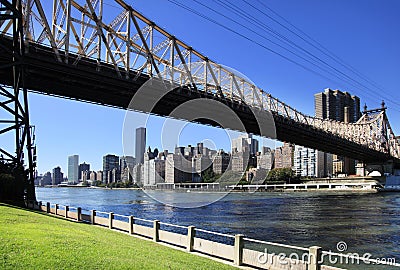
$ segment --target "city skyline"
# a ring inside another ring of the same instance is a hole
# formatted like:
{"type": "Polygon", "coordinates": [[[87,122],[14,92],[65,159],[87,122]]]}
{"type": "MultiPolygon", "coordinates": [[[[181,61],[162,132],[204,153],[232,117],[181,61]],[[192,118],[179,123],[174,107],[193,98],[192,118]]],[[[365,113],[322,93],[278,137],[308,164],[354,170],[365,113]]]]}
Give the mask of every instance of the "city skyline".
{"type": "MultiPolygon", "coordinates": [[[[50,172],[55,168],[61,168],[61,170],[64,174],[65,178],[68,178],[68,172],[69,166],[68,161],[73,157],[74,162],[78,162],[76,167],[77,167],[76,173],[79,178],[81,172],[79,169],[82,165],[86,165],[90,170],[88,171],[104,171],[104,163],[107,158],[108,161],[108,157],[118,157],[120,161],[128,159],[133,158],[135,164],[139,163],[135,155],[119,155],[113,152],[109,152],[102,155],[97,158],[101,160],[101,164],[98,168],[92,165],[96,163],[91,160],[82,160],[80,153],[68,156],[66,161],[67,166],[64,167],[56,164],[50,165],[51,169],[47,171],[37,171],[39,175],[44,175],[48,172],[50,172]]],[[[262,145],[258,139],[253,139],[259,137],[251,134],[243,134],[233,139],[233,141],[241,139],[245,137],[250,137],[250,141],[253,143],[256,142],[256,147],[258,150],[254,152],[255,148],[251,149],[252,153],[261,152],[263,151],[263,147],[273,147],[270,149],[275,150],[274,145],[278,148],[280,144],[276,145],[271,143],[262,145]]],[[[184,148],[187,146],[195,146],[199,142],[192,142],[192,143],[177,145],[172,149],[161,149],[150,145],[146,145],[146,149],[145,154],[149,147],[154,150],[156,149],[160,152],[166,152],[173,153],[177,146],[178,147],[184,148]]],[[[232,154],[232,151],[236,150],[231,148],[227,149],[220,149],[209,149],[214,151],[218,151],[222,150],[225,153],[232,154]]],[[[112,168],[116,168],[113,165],[112,168]]],[[[109,170],[107,166],[107,170],[109,170]]]]}
{"type": "MultiPolygon", "coordinates": [[[[210,57],[243,73],[264,89],[301,111],[313,116],[313,95],[328,87],[350,92],[361,97],[361,107],[366,101],[369,108],[379,107],[383,97],[375,96],[351,87],[317,77],[271,54],[244,40],[238,38],[231,33],[215,26],[165,1],[157,1],[157,6],[152,3],[138,2],[133,5],[144,14],[149,15],[158,23],[210,57]],[[220,36],[220,41],[211,46],[201,38],[207,28],[207,34],[220,36]],[[182,21],[189,20],[191,24],[199,29],[198,35],[188,32],[182,21]],[[242,48],[250,48],[242,58],[238,53],[242,48]],[[165,14],[168,9],[177,22],[173,22],[165,14]],[[266,63],[261,65],[254,65],[254,59],[258,59],[257,63],[266,63]],[[231,44],[227,50],[222,50],[227,44],[231,44]],[[286,74],[292,75],[288,81],[286,74]]],[[[395,46],[397,37],[391,34],[398,19],[395,15],[400,5],[395,1],[388,1],[386,6],[373,2],[366,5],[355,2],[337,4],[333,1],[316,2],[312,1],[301,3],[268,3],[272,8],[310,35],[365,74],[372,75],[373,80],[391,89],[393,100],[398,101],[396,92],[398,67],[394,66],[399,60],[399,53],[395,46]],[[340,20],[331,21],[324,18],[330,14],[340,14],[340,20]],[[386,48],[382,53],[375,53],[380,48],[386,48]],[[358,20],[354,20],[353,14],[359,14],[358,20]],[[387,14],[383,18],[377,15],[381,13],[387,14]],[[368,65],[368,61],[374,61],[375,65],[368,65]],[[346,38],[346,44],[339,41],[346,38]],[[371,38],[376,35],[381,38],[371,38]]],[[[38,150],[38,171],[51,171],[52,167],[49,163],[55,160],[57,164],[64,168],[66,163],[62,157],[79,152],[82,160],[90,160],[94,167],[99,168],[101,161],[94,158],[108,152],[130,155],[134,153],[125,153],[121,146],[121,131],[124,120],[125,111],[34,94],[30,94],[31,121],[36,127],[38,150]],[[62,128],[58,130],[48,129],[49,123],[60,123],[62,128]],[[52,149],[60,149],[61,157],[54,156],[52,149]],[[76,120],[85,114],[85,121],[76,120]],[[106,122],[105,128],[101,127],[106,122]]],[[[389,102],[388,114],[394,129],[398,132],[398,113],[389,102]]],[[[164,121],[152,116],[149,132],[156,135],[164,121]]],[[[216,130],[208,127],[192,128],[191,137],[202,133],[220,134],[216,130]]],[[[162,146],[157,138],[149,137],[149,145],[162,146]]],[[[223,141],[216,140],[219,148],[228,149],[231,147],[223,141]]],[[[260,19],[261,15],[256,13],[253,15],[260,19]]],[[[229,27],[234,24],[226,22],[229,27]]],[[[188,138],[181,138],[186,142],[188,138]]]]}

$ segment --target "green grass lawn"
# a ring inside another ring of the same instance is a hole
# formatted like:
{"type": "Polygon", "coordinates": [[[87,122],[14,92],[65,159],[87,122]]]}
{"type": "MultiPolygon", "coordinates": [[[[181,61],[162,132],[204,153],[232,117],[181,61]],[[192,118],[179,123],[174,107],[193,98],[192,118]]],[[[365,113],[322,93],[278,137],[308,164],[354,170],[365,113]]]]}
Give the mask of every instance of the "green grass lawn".
{"type": "Polygon", "coordinates": [[[119,232],[49,216],[45,214],[17,208],[0,203],[0,269],[237,269],[232,266],[222,264],[212,260],[163,246],[159,244],[133,237],[119,232]]]}

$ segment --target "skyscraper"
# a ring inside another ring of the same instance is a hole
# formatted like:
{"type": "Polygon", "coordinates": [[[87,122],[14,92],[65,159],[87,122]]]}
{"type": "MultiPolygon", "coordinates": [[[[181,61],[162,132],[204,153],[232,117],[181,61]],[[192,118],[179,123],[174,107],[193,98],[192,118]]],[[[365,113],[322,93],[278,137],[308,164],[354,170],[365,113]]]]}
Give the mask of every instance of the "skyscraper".
{"type": "MultiPolygon", "coordinates": [[[[359,97],[352,95],[347,92],[343,92],[339,90],[332,90],[328,88],[323,92],[321,92],[314,95],[315,99],[315,116],[324,119],[330,119],[343,122],[354,123],[360,118],[360,101],[359,97]]],[[[333,164],[332,173],[335,175],[339,173],[351,174],[355,173],[355,161],[348,158],[335,155],[331,158],[329,154],[325,153],[325,160],[333,160],[333,164]]],[[[325,168],[325,171],[331,171],[328,169],[325,168]]],[[[327,166],[331,166],[328,161],[327,166]]]]}
{"type": "Polygon", "coordinates": [[[143,164],[144,160],[144,156],[146,143],[146,128],[142,127],[136,129],[136,136],[135,153],[136,163],[141,164],[143,164]]]}
{"type": "Polygon", "coordinates": [[[68,157],[68,182],[70,183],[74,183],[78,182],[79,177],[78,176],[78,169],[79,159],[79,155],[73,155],[68,157]]]}
{"type": "Polygon", "coordinates": [[[258,140],[254,139],[253,140],[252,134],[247,134],[240,136],[237,138],[232,140],[232,153],[237,152],[247,152],[251,155],[256,155],[258,151],[259,146],[258,144],[258,140]]]}
{"type": "Polygon", "coordinates": [[[275,150],[274,154],[275,162],[275,168],[292,168],[294,164],[294,148],[295,148],[293,144],[287,143],[285,141],[284,145],[276,149],[275,150]]]}
{"type": "Polygon", "coordinates": [[[321,92],[314,95],[315,99],[315,116],[319,118],[326,119],[330,119],[345,122],[347,121],[351,123],[356,122],[360,117],[360,101],[359,97],[352,95],[347,92],[343,92],[339,90],[332,90],[328,88],[323,92],[321,92]],[[347,111],[345,114],[345,107],[348,107],[347,111]]]}
{"type": "Polygon", "coordinates": [[[81,180],[89,180],[87,179],[82,179],[82,173],[86,171],[86,172],[90,172],[90,164],[88,164],[84,162],[85,163],[79,164],[78,171],[78,179],[81,180]]]}
{"type": "Polygon", "coordinates": [[[119,180],[118,178],[120,177],[116,176],[115,175],[118,171],[119,173],[119,157],[115,155],[109,154],[105,156],[103,156],[103,183],[111,183],[112,181],[119,180]],[[114,169],[114,175],[114,177],[112,172],[114,169]]]}
{"type": "Polygon", "coordinates": [[[63,180],[63,173],[61,172],[61,168],[59,167],[57,167],[53,169],[52,174],[52,185],[56,185],[60,184],[63,180]]]}

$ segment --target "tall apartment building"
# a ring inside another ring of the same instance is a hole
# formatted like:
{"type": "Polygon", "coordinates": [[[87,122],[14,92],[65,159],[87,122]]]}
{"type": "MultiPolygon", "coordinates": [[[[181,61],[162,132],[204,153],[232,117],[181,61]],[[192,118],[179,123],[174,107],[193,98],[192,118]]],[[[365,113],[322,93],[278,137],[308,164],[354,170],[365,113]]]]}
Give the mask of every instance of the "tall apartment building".
{"type": "Polygon", "coordinates": [[[89,180],[94,181],[98,180],[97,179],[97,173],[95,171],[91,171],[89,175],[89,180]]]}
{"type": "Polygon", "coordinates": [[[253,140],[252,134],[245,134],[237,138],[232,140],[232,153],[239,152],[249,152],[250,155],[256,155],[259,147],[258,140],[254,139],[253,140]]]}
{"type": "Polygon", "coordinates": [[[165,182],[165,170],[166,166],[165,165],[165,161],[164,157],[161,159],[157,157],[158,158],[151,159],[147,161],[144,161],[143,168],[143,172],[144,186],[153,186],[157,184],[157,183],[161,183],[165,182]]]}
{"type": "Polygon", "coordinates": [[[272,150],[268,147],[263,147],[261,152],[257,155],[257,169],[262,169],[269,170],[273,168],[274,156],[274,154],[272,150]]]}
{"type": "Polygon", "coordinates": [[[231,156],[227,153],[226,154],[223,150],[219,150],[215,156],[213,158],[213,165],[212,163],[214,173],[217,174],[223,174],[228,168],[230,164],[231,160],[231,156]]]}
{"type": "Polygon", "coordinates": [[[344,107],[348,107],[348,122],[356,122],[360,117],[360,100],[358,96],[352,95],[347,92],[343,92],[339,90],[332,90],[328,88],[323,92],[321,92],[314,95],[315,99],[315,116],[319,118],[326,119],[330,119],[345,122],[346,120],[344,107]]]}
{"type": "Polygon", "coordinates": [[[293,168],[294,162],[294,148],[295,148],[293,144],[287,143],[285,142],[283,146],[276,149],[275,150],[274,154],[275,162],[275,168],[293,168]]]}
{"type": "Polygon", "coordinates": [[[245,134],[237,138],[232,140],[232,170],[236,172],[242,172],[246,171],[247,167],[250,166],[256,167],[256,156],[258,151],[259,145],[258,140],[254,139],[251,134],[245,134]]]}
{"type": "Polygon", "coordinates": [[[239,172],[245,172],[248,166],[250,165],[254,165],[255,161],[255,155],[251,156],[248,151],[243,151],[245,152],[236,152],[232,153],[232,171],[239,172]]]}
{"type": "MultiPolygon", "coordinates": [[[[343,92],[339,90],[332,90],[328,88],[323,92],[314,95],[315,99],[315,116],[319,118],[337,120],[337,121],[353,123],[357,121],[361,117],[360,108],[360,101],[359,97],[352,95],[347,92],[343,92]]],[[[332,174],[336,175],[340,173],[349,174],[355,174],[355,161],[352,159],[335,155],[330,157],[331,154],[325,154],[325,159],[328,160],[332,159],[332,174]]],[[[328,162],[326,166],[331,166],[328,162]]]]}
{"type": "Polygon", "coordinates": [[[63,180],[63,173],[61,172],[61,168],[59,167],[57,167],[52,170],[52,185],[56,185],[60,184],[63,180]]]}
{"type": "Polygon", "coordinates": [[[192,169],[193,167],[192,174],[192,182],[201,182],[203,173],[205,170],[211,167],[212,169],[212,161],[210,157],[209,156],[205,156],[201,154],[199,154],[194,157],[192,157],[192,169]]]}
{"type": "Polygon", "coordinates": [[[152,152],[150,146],[144,155],[143,172],[143,185],[146,186],[153,186],[159,183],[165,182],[165,171],[166,169],[164,152],[160,153],[159,152],[157,148],[152,152]]]}
{"type": "Polygon", "coordinates": [[[192,164],[192,160],[189,160],[184,157],[181,153],[176,154],[172,154],[172,153],[167,155],[165,165],[165,182],[168,183],[174,183],[191,182],[192,180],[192,170],[193,172],[192,164]]]}
{"type": "Polygon", "coordinates": [[[265,180],[269,172],[272,168],[274,163],[274,154],[272,150],[268,147],[262,147],[261,152],[258,152],[255,158],[256,158],[256,164],[253,168],[249,168],[249,169],[246,174],[246,181],[247,181],[252,184],[262,184],[265,180]]]}
{"type": "Polygon", "coordinates": [[[82,173],[85,172],[90,172],[90,164],[88,164],[84,162],[85,163],[79,164],[78,169],[78,179],[83,181],[84,180],[89,180],[86,178],[82,177],[82,173]]]}
{"type": "Polygon", "coordinates": [[[41,186],[51,185],[52,183],[52,177],[50,172],[46,172],[48,173],[45,173],[39,183],[40,187],[41,186]]]}
{"type": "Polygon", "coordinates": [[[96,172],[96,180],[99,181],[103,181],[103,171],[100,170],[96,172]]]}
{"type": "Polygon", "coordinates": [[[138,164],[135,165],[132,172],[132,179],[133,183],[137,184],[138,185],[142,185],[142,174],[143,164],[138,163],[138,164]]]}
{"type": "Polygon", "coordinates": [[[73,155],[68,157],[68,182],[71,183],[77,183],[79,179],[78,171],[79,169],[79,165],[78,167],[79,161],[79,155],[73,155]]]}
{"type": "Polygon", "coordinates": [[[135,148],[135,153],[136,163],[141,164],[143,164],[144,160],[143,161],[145,151],[146,143],[146,128],[142,127],[136,129],[135,148]]]}
{"type": "Polygon", "coordinates": [[[120,159],[120,166],[119,170],[121,174],[121,181],[124,182],[128,182],[133,179],[132,178],[133,169],[136,163],[136,159],[134,157],[130,156],[121,156],[120,159]]]}
{"type": "Polygon", "coordinates": [[[328,176],[332,174],[332,155],[328,155],[321,151],[296,145],[294,152],[294,170],[297,175],[307,177],[324,177],[328,176]]]}
{"type": "Polygon", "coordinates": [[[103,183],[108,183],[106,184],[119,180],[118,171],[119,173],[119,157],[115,155],[109,154],[105,156],[103,156],[103,183]],[[114,169],[114,174],[113,172],[114,169]]]}

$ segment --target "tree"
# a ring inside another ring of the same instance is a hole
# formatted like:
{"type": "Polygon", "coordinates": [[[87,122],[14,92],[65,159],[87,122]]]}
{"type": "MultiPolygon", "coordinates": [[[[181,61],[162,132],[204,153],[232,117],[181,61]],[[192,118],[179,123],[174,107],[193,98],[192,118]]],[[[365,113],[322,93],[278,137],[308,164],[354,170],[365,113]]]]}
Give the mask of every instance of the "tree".
{"type": "Polygon", "coordinates": [[[273,168],[268,174],[266,178],[266,182],[280,182],[293,183],[293,181],[294,179],[297,183],[297,176],[295,176],[295,172],[290,168],[273,168]]]}
{"type": "Polygon", "coordinates": [[[201,173],[203,174],[201,176],[203,182],[207,183],[214,182],[215,180],[215,176],[216,176],[213,170],[212,169],[211,165],[210,167],[209,167],[201,173]]]}
{"type": "Polygon", "coordinates": [[[28,171],[21,166],[19,166],[14,163],[6,163],[0,160],[0,201],[10,201],[14,203],[22,204],[26,197],[28,190],[28,171]]]}

